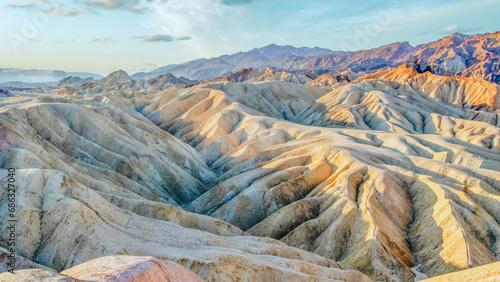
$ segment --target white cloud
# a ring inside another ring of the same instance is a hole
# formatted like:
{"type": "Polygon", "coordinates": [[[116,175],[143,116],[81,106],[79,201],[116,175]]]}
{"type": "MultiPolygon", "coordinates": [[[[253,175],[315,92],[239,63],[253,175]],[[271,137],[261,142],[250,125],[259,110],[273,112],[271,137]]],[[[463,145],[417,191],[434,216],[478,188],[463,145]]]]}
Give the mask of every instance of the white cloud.
{"type": "Polygon", "coordinates": [[[452,25],[445,28],[444,31],[448,33],[453,33],[458,32],[459,28],[459,26],[455,24],[456,25],[452,25]]]}
{"type": "Polygon", "coordinates": [[[160,34],[159,35],[147,36],[133,36],[132,39],[145,41],[148,42],[170,42],[175,40],[175,38],[173,36],[160,34]]]}
{"type": "Polygon", "coordinates": [[[36,5],[36,3],[29,3],[31,2],[25,3],[20,3],[16,1],[17,2],[14,2],[4,5],[5,8],[19,8],[30,9],[35,7],[36,5]]]}
{"type": "MultiPolygon", "coordinates": [[[[3,6],[7,8],[26,8],[24,9],[37,8],[44,10],[49,4],[54,15],[65,16],[74,16],[80,14],[76,11],[85,12],[99,12],[99,10],[124,10],[137,13],[153,12],[157,4],[170,6],[174,5],[182,1],[168,0],[74,0],[64,3],[64,7],[60,0],[25,0],[22,2],[16,1],[3,6]],[[67,6],[72,3],[78,9],[68,10],[67,6]]],[[[229,6],[237,6],[251,3],[253,0],[195,0],[189,1],[183,1],[196,5],[202,4],[202,2],[208,2],[216,5],[229,6]]]]}
{"type": "Polygon", "coordinates": [[[153,19],[143,24],[153,29],[160,29],[162,33],[171,35],[182,41],[182,44],[198,57],[205,57],[214,56],[225,51],[226,45],[222,43],[222,49],[220,43],[222,37],[245,32],[241,25],[245,23],[242,16],[245,12],[247,8],[243,4],[250,1],[230,1],[209,0],[170,0],[166,2],[159,0],[150,0],[149,3],[153,11],[153,19]],[[189,38],[190,36],[190,40],[181,40],[189,38]],[[234,5],[227,5],[231,2],[234,5]]]}
{"type": "Polygon", "coordinates": [[[116,43],[117,41],[113,39],[109,38],[95,38],[88,41],[91,43],[116,43]]]}
{"type": "Polygon", "coordinates": [[[464,28],[456,24],[455,24],[445,28],[442,34],[446,35],[454,33],[458,33],[467,34],[473,33],[481,29],[477,27],[465,28],[464,28]]]}

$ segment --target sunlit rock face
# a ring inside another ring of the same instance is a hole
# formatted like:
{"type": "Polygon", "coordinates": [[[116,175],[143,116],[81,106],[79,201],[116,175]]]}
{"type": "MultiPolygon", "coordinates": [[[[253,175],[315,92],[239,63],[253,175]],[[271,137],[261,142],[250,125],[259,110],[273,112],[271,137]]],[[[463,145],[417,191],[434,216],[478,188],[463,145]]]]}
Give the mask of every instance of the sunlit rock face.
{"type": "Polygon", "coordinates": [[[443,275],[424,280],[426,282],[451,281],[496,281],[500,279],[500,262],[493,263],[476,267],[443,275]]]}
{"type": "MultiPolygon", "coordinates": [[[[53,270],[37,268],[26,275],[65,276],[86,279],[108,274],[155,275],[169,271],[208,281],[371,281],[412,281],[416,275],[415,270],[431,277],[496,262],[500,255],[500,141],[498,103],[498,86],[478,79],[440,77],[405,65],[359,78],[347,72],[342,82],[330,75],[314,81],[272,72],[244,71],[217,81],[206,82],[191,87],[139,93],[114,91],[88,95],[10,97],[0,100],[1,187],[6,190],[7,168],[16,168],[16,176],[19,232],[19,256],[53,270]],[[168,268],[170,261],[184,268],[168,268]],[[99,269],[101,262],[111,269],[99,269]]],[[[8,233],[2,230],[0,246],[4,248],[8,233]]],[[[2,225],[7,214],[0,213],[2,225]]],[[[7,198],[3,196],[0,205],[6,204],[7,198]]]]}
{"type": "Polygon", "coordinates": [[[500,105],[500,85],[480,79],[457,77],[448,77],[436,75],[430,71],[421,71],[419,63],[403,64],[398,68],[381,71],[370,75],[364,76],[354,82],[370,79],[381,79],[399,82],[401,84],[411,86],[413,89],[425,94],[432,98],[444,103],[454,105],[461,108],[478,109],[482,109],[486,111],[493,111],[498,109],[500,105]]]}

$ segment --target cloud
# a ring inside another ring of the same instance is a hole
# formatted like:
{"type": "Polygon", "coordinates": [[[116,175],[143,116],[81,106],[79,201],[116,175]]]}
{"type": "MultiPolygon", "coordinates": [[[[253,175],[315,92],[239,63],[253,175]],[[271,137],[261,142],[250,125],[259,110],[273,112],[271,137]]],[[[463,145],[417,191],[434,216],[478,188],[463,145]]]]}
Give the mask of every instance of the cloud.
{"type": "Polygon", "coordinates": [[[189,36],[182,36],[184,37],[179,37],[175,39],[179,41],[185,40],[189,40],[192,38],[189,36]]]}
{"type": "Polygon", "coordinates": [[[4,5],[5,8],[17,8],[30,9],[36,7],[36,3],[27,3],[21,4],[18,2],[14,2],[9,4],[4,5]]]}
{"type": "Polygon", "coordinates": [[[117,41],[113,39],[109,38],[95,38],[88,41],[91,43],[116,43],[117,41]]]}
{"type": "MultiPolygon", "coordinates": [[[[64,44],[70,42],[76,42],[76,39],[70,39],[66,40],[58,41],[55,43],[60,44],[64,44]]],[[[96,40],[95,42],[97,42],[96,40]]]]}
{"type": "Polygon", "coordinates": [[[92,13],[97,14],[102,10],[123,10],[135,13],[153,12],[152,3],[165,3],[169,0],[69,0],[63,5],[60,0],[25,0],[23,4],[17,1],[3,6],[7,8],[36,8],[41,11],[49,13],[56,16],[68,17],[71,16],[76,16],[83,13],[92,13]]]}
{"type": "Polygon", "coordinates": [[[56,8],[52,7],[54,8],[44,9],[40,9],[40,11],[47,13],[48,13],[54,16],[69,17],[73,17],[78,16],[81,12],[73,10],[64,10],[56,8]]]}
{"type": "Polygon", "coordinates": [[[150,11],[150,9],[147,4],[152,0],[72,0],[76,3],[80,3],[85,9],[89,9],[93,10],[97,9],[114,10],[127,10],[136,13],[141,13],[145,12],[150,11]]]}
{"type": "Polygon", "coordinates": [[[458,25],[454,24],[456,25],[452,25],[445,28],[444,31],[448,33],[453,33],[458,31],[459,29],[458,25]]]}
{"type": "MultiPolygon", "coordinates": [[[[22,8],[27,9],[36,8],[40,11],[49,13],[55,16],[68,17],[72,17],[77,16],[83,13],[90,13],[99,14],[100,11],[105,10],[122,10],[134,13],[150,13],[155,12],[155,8],[161,5],[179,6],[179,0],[69,0],[63,5],[59,2],[62,0],[26,0],[22,3],[17,1],[3,6],[7,8],[22,8]]],[[[210,4],[217,6],[238,6],[252,3],[255,0],[185,0],[193,7],[206,6],[210,4]]]]}
{"type": "MultiPolygon", "coordinates": [[[[40,0],[36,1],[34,0],[30,0],[23,3],[15,2],[3,6],[6,8],[12,8],[35,9],[39,12],[50,14],[54,16],[69,17],[73,17],[78,15],[86,9],[80,7],[74,7],[74,9],[68,9],[62,8],[63,6],[58,2],[61,0],[40,0]]],[[[74,0],[75,2],[80,0],[74,0]]]]}
{"type": "Polygon", "coordinates": [[[464,28],[456,24],[455,24],[445,28],[442,33],[443,34],[448,35],[446,34],[459,33],[472,33],[481,29],[477,27],[469,28],[464,28]]]}
{"type": "Polygon", "coordinates": [[[252,0],[218,0],[217,2],[221,3],[222,4],[230,6],[235,5],[239,5],[248,4],[252,3],[252,0]]]}
{"type": "Polygon", "coordinates": [[[132,39],[144,41],[149,42],[170,42],[176,40],[187,40],[187,36],[186,39],[182,39],[174,38],[174,37],[170,35],[166,35],[158,34],[160,35],[146,36],[133,36],[132,39]]]}

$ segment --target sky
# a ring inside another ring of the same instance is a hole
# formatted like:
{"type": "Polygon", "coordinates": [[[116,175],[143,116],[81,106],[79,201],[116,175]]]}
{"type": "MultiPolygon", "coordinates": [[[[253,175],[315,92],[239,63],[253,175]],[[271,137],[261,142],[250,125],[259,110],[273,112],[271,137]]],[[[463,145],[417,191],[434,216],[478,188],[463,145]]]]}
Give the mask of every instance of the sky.
{"type": "Polygon", "coordinates": [[[366,1],[311,0],[93,0],[2,0],[0,5],[0,34],[3,42],[0,46],[0,68],[43,69],[89,72],[105,75],[117,69],[124,69],[131,74],[142,71],[149,71],[166,65],[180,63],[199,58],[207,58],[244,51],[271,44],[329,48],[333,50],[348,51],[374,48],[395,42],[407,41],[414,45],[430,42],[454,33],[473,34],[500,31],[500,0],[411,1],[397,0],[366,1]]]}

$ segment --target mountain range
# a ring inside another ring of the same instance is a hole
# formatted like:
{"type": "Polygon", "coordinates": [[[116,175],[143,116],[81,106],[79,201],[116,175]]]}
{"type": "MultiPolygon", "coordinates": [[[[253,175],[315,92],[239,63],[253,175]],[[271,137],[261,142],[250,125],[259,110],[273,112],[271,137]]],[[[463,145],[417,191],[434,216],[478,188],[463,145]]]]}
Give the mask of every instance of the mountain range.
{"type": "MultiPolygon", "coordinates": [[[[0,281],[308,281],[436,281],[494,281],[500,278],[500,94],[497,64],[499,33],[465,36],[457,34],[423,46],[412,47],[407,43],[398,43],[367,51],[319,54],[329,50],[271,46],[222,58],[204,59],[133,76],[120,69],[101,79],[66,77],[52,86],[33,89],[0,90],[0,191],[7,196],[9,179],[15,177],[16,193],[16,253],[18,260],[16,274],[7,273],[6,263],[0,264],[0,281]],[[180,72],[215,78],[197,81],[180,76],[180,72]]],[[[9,254],[8,212],[4,210],[0,217],[0,258],[7,259],[9,254]]],[[[0,197],[0,206],[7,206],[11,197],[0,197]]]]}
{"type": "Polygon", "coordinates": [[[147,73],[138,73],[131,76],[135,78],[150,78],[169,72],[176,76],[183,76],[189,79],[201,81],[229,75],[238,71],[243,68],[251,68],[258,69],[264,67],[269,67],[278,71],[297,72],[315,71],[319,73],[349,70],[356,72],[370,72],[389,67],[394,67],[417,60],[422,60],[437,72],[443,75],[452,76],[462,76],[480,78],[496,83],[500,82],[500,77],[498,73],[500,69],[500,31],[491,34],[465,35],[457,33],[433,42],[412,47],[408,42],[395,43],[373,49],[351,52],[342,52],[319,48],[297,48],[290,46],[278,46],[274,44],[244,52],[207,59],[200,59],[179,64],[162,67],[147,73]]]}
{"type": "MultiPolygon", "coordinates": [[[[280,46],[273,44],[243,52],[206,59],[198,59],[180,64],[168,65],[149,72],[132,73],[131,78],[135,80],[148,80],[169,73],[177,77],[183,77],[193,81],[203,81],[225,76],[232,74],[244,68],[258,69],[268,67],[274,70],[294,73],[315,72],[319,74],[349,70],[355,72],[371,72],[390,67],[396,67],[404,63],[409,63],[415,60],[422,60],[427,67],[432,68],[434,73],[449,76],[459,76],[481,78],[492,82],[499,83],[500,79],[498,75],[500,68],[500,32],[487,34],[465,35],[457,33],[433,42],[412,47],[408,42],[399,42],[368,50],[344,52],[315,47],[311,48],[306,47],[280,46]]],[[[69,76],[75,76],[83,78],[103,79],[100,75],[89,73],[68,73],[61,71],[38,70],[0,69],[0,83],[16,81],[26,83],[55,82],[69,76]]],[[[13,86],[12,83],[6,86],[13,86]]]]}

